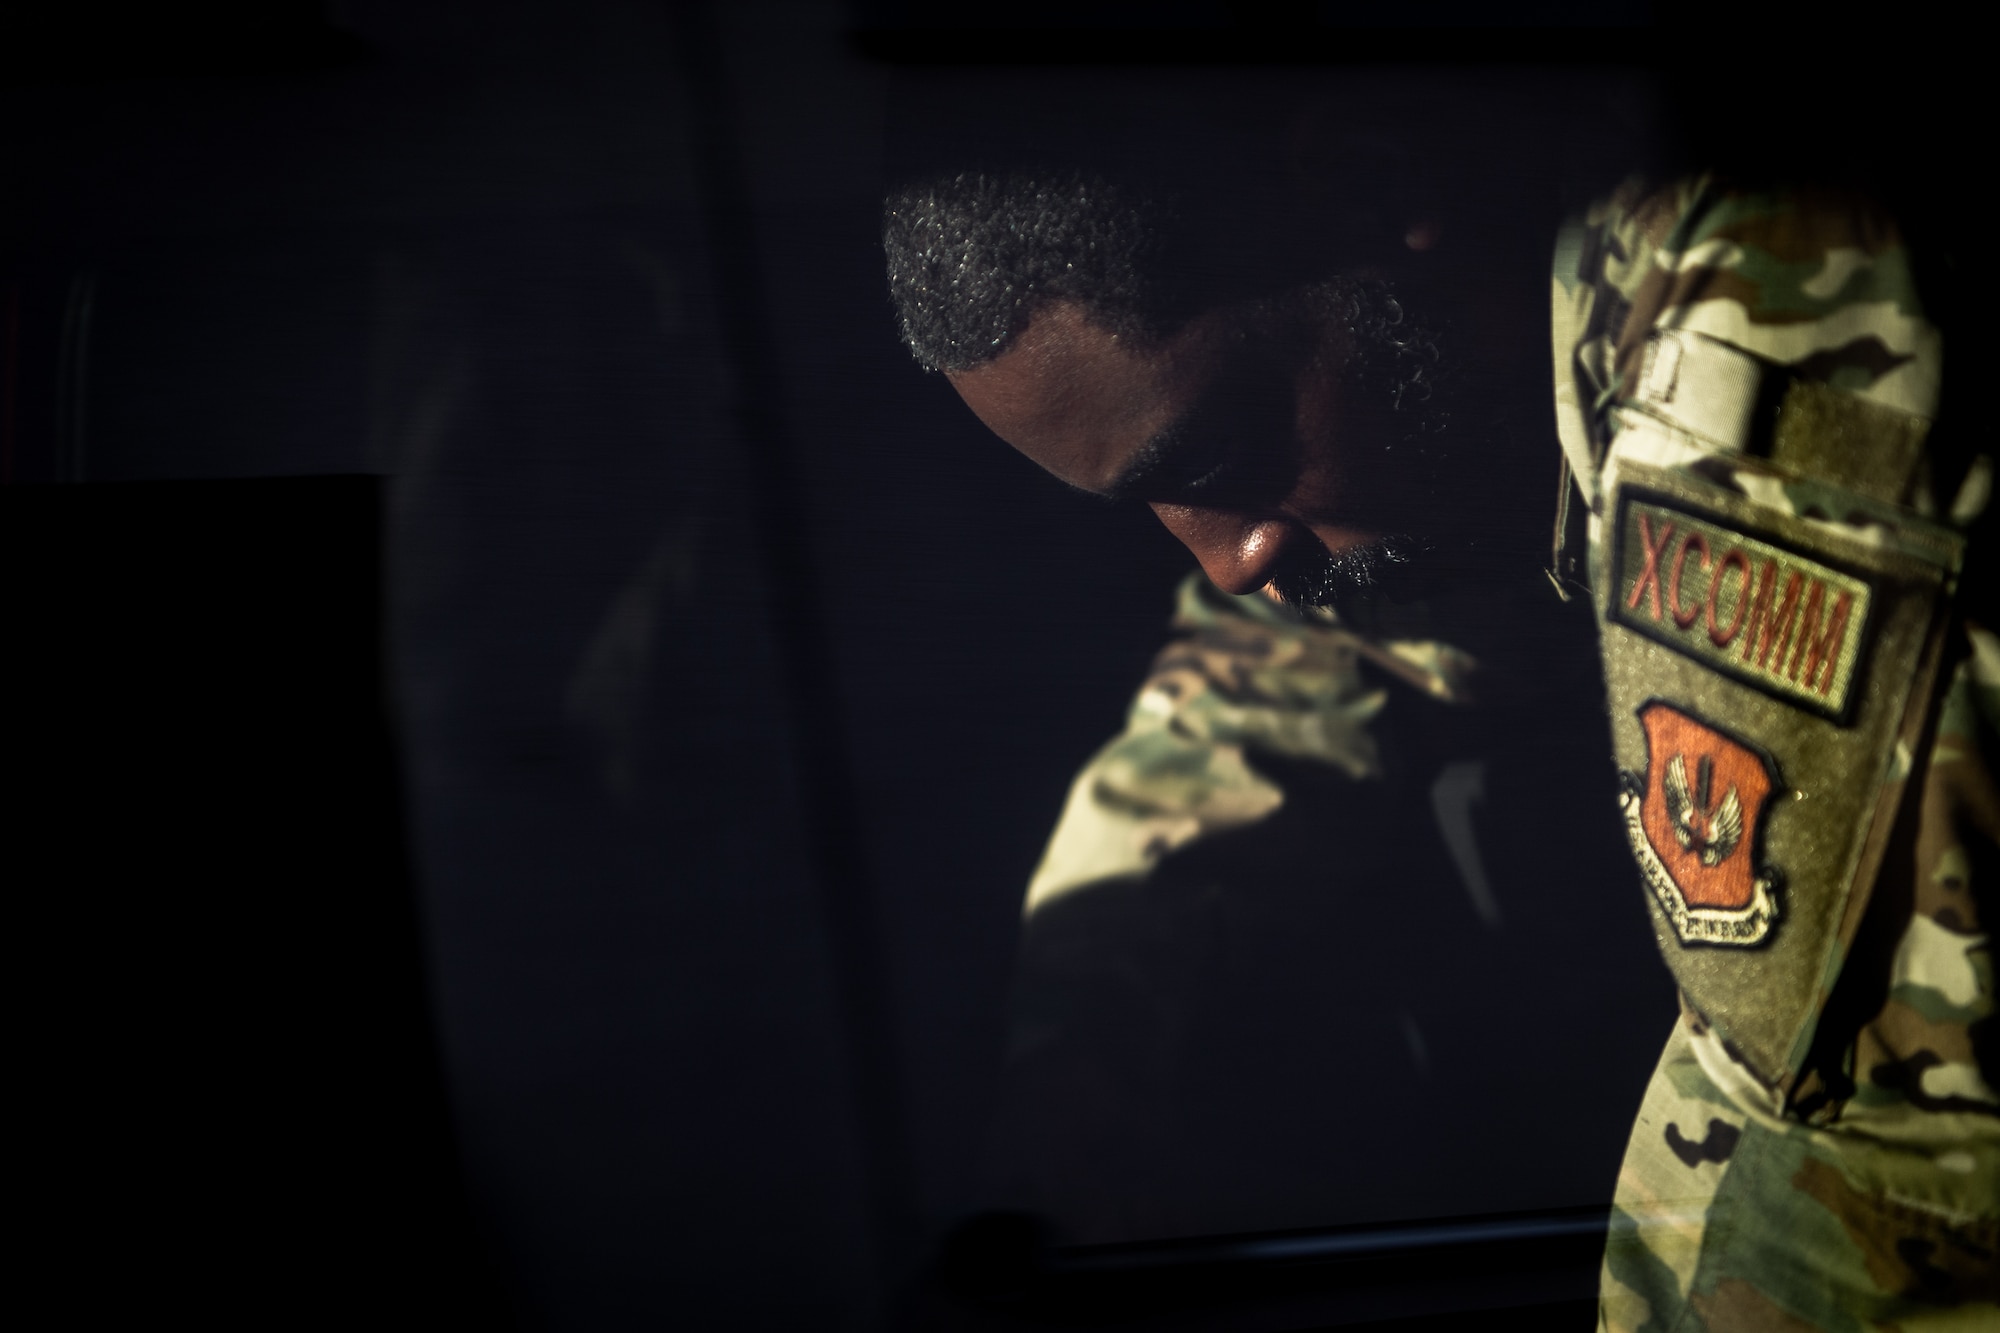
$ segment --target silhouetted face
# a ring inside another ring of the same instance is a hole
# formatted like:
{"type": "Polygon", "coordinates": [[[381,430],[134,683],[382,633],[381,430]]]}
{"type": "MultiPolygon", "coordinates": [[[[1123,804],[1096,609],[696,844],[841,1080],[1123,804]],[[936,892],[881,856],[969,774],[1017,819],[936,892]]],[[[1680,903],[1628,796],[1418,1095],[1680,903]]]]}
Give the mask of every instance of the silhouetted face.
{"type": "Polygon", "coordinates": [[[1289,298],[1210,310],[1162,340],[1142,340],[1112,332],[1073,302],[1045,304],[1000,356],[973,369],[946,373],[961,398],[999,437],[1070,485],[1104,497],[1143,501],[1191,551],[1216,586],[1235,595],[1267,588],[1294,603],[1323,604],[1344,586],[1370,583],[1383,565],[1401,562],[1426,542],[1429,467],[1412,425],[1418,411],[1395,386],[1356,373],[1370,359],[1349,321],[1334,312],[1342,297],[1313,288],[1289,298]]]}

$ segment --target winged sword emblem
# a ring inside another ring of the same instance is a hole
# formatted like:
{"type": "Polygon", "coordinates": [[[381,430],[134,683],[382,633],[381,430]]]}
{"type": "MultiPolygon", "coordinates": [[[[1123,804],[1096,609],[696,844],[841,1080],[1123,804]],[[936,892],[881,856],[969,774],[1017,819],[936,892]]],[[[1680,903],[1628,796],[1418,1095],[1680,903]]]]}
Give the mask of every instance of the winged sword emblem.
{"type": "Polygon", "coordinates": [[[1669,822],[1678,846],[1697,855],[1703,867],[1714,867],[1729,857],[1740,843],[1744,826],[1743,808],[1736,787],[1732,785],[1712,806],[1710,800],[1713,777],[1713,760],[1705,754],[1698,760],[1693,788],[1689,783],[1684,755],[1676,754],[1667,763],[1661,786],[1669,822]]]}
{"type": "Polygon", "coordinates": [[[1771,812],[1773,795],[1783,790],[1775,761],[1752,744],[1665,700],[1651,699],[1638,710],[1649,760],[1644,773],[1627,772],[1621,780],[1627,833],[1649,890],[1682,944],[1754,947],[1768,939],[1780,916],[1781,871],[1757,861],[1758,828],[1771,812]]]}

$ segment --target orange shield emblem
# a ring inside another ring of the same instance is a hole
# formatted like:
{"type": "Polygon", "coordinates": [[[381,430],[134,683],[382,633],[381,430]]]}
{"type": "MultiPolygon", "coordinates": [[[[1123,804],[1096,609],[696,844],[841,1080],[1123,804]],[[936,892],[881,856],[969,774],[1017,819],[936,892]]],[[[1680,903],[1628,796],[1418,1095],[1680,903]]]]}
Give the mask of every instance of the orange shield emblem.
{"type": "Polygon", "coordinates": [[[1684,944],[1754,945],[1766,939],[1777,918],[1776,875],[1755,863],[1756,834],[1771,797],[1780,787],[1771,763],[1754,749],[1669,704],[1654,699],[1637,711],[1647,742],[1648,764],[1643,781],[1627,773],[1623,801],[1628,838],[1652,893],[1684,944]]]}

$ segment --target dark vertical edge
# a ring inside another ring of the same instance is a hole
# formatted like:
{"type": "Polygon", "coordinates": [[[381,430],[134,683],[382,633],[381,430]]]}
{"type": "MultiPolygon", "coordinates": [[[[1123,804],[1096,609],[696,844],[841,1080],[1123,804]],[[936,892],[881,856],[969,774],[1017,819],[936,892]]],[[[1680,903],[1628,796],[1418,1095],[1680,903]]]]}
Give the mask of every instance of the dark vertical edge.
{"type": "Polygon", "coordinates": [[[393,530],[389,479],[372,476],[340,479],[358,486],[366,495],[361,546],[369,563],[365,572],[372,601],[365,652],[371,693],[361,741],[377,780],[368,787],[372,807],[364,812],[390,856],[393,896],[382,924],[389,941],[397,998],[411,1018],[399,1071],[415,1103],[407,1109],[409,1133],[427,1176],[410,1182],[415,1204],[442,1233],[429,1237],[427,1262],[411,1274],[430,1281],[433,1309],[464,1327],[502,1331],[528,1327],[517,1289],[496,1260],[499,1249],[490,1223],[475,1198],[458,1133],[458,1116],[446,1067],[429,946],[429,930],[421,900],[407,755],[397,706],[391,576],[393,530]]]}
{"type": "Polygon", "coordinates": [[[815,589],[808,516],[796,465],[796,447],[783,414],[783,384],[758,255],[754,209],[735,128],[720,36],[710,6],[702,0],[668,0],[687,97],[705,244],[715,277],[716,313],[733,382],[729,411],[746,458],[758,556],[763,570],[800,785],[808,855],[822,898],[861,1146],[878,1276],[887,1285],[897,1280],[911,1241],[912,1205],[886,958],[862,851],[832,645],[815,589]]]}
{"type": "Polygon", "coordinates": [[[52,479],[59,482],[80,482],[86,479],[87,363],[92,312],[95,296],[95,278],[89,271],[78,272],[70,281],[65,299],[58,355],[56,413],[55,466],[52,479]]]}
{"type": "Polygon", "coordinates": [[[7,484],[13,481],[17,411],[20,284],[15,282],[8,285],[4,321],[4,332],[0,334],[0,484],[7,484]]]}

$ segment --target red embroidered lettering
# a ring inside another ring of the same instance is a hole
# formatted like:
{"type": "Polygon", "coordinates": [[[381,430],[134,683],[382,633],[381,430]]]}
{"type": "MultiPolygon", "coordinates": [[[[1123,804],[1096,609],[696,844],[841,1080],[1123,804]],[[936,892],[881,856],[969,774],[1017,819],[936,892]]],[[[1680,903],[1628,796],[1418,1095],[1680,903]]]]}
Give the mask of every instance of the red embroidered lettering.
{"type": "Polygon", "coordinates": [[[1711,553],[1708,541],[1701,533],[1690,529],[1682,538],[1673,563],[1667,597],[1668,606],[1676,625],[1683,629],[1689,628],[1701,613],[1702,608],[1700,603],[1684,607],[1681,602],[1680,591],[1684,566],[1691,546],[1699,545],[1701,569],[1706,572],[1712,567],[1711,553]]]}
{"type": "Polygon", "coordinates": [[[1772,591],[1775,583],[1776,561],[1767,559],[1751,608],[1743,655],[1745,661],[1751,660],[1754,651],[1757,666],[1783,673],[1786,649],[1790,644],[1799,611],[1799,594],[1805,579],[1797,570],[1788,574],[1781,599],[1775,614],[1771,610],[1772,591]],[[1769,668],[1774,647],[1778,664],[1776,668],[1769,668]]]}
{"type": "Polygon", "coordinates": [[[1819,561],[1819,534],[1802,529],[1794,535],[1778,515],[1770,515],[1776,529],[1735,529],[1719,515],[1678,508],[1637,489],[1617,503],[1616,581],[1604,617],[1672,651],[1796,706],[1837,719],[1846,718],[1860,675],[1865,642],[1873,630],[1873,600],[1879,590],[1869,573],[1819,561]]]}
{"type": "Polygon", "coordinates": [[[1705,600],[1707,632],[1711,642],[1718,647],[1725,647],[1734,639],[1743,623],[1748,606],[1751,577],[1750,561],[1741,549],[1737,548],[1728,552],[1718,563],[1705,600]],[[1733,568],[1739,572],[1739,593],[1734,617],[1725,631],[1719,631],[1717,623],[1717,601],[1728,571],[1733,568]]]}
{"type": "Polygon", "coordinates": [[[1628,597],[1627,609],[1636,609],[1642,596],[1650,590],[1651,616],[1656,621],[1662,617],[1659,562],[1666,545],[1676,526],[1672,521],[1664,524],[1656,542],[1652,535],[1647,515],[1643,511],[1638,514],[1639,537],[1645,552],[1645,564],[1628,597]]]}
{"type": "Polygon", "coordinates": [[[1790,677],[1808,689],[1816,689],[1824,697],[1829,696],[1837,669],[1853,596],[1843,590],[1836,598],[1823,634],[1818,632],[1819,613],[1825,588],[1822,583],[1815,581],[1805,607],[1798,640],[1792,659],[1790,677]],[[1804,667],[1804,680],[1799,680],[1801,663],[1804,667]]]}

